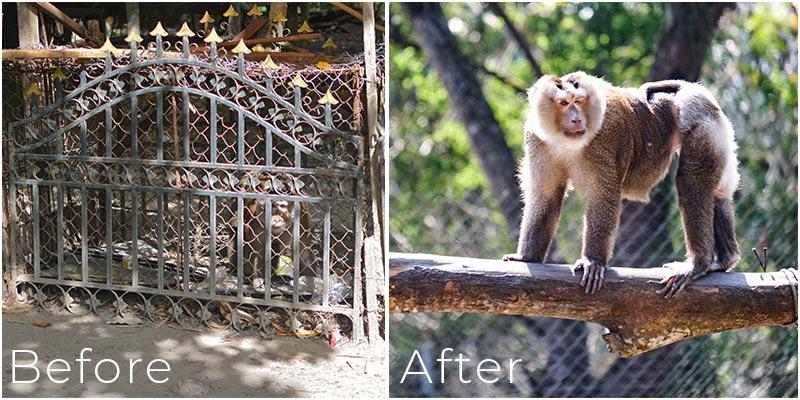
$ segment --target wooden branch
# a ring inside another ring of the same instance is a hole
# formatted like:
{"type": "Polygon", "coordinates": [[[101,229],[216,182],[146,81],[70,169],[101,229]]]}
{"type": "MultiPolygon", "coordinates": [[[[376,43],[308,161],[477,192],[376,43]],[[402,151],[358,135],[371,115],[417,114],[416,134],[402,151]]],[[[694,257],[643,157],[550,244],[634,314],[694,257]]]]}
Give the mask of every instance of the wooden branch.
{"type": "Polygon", "coordinates": [[[75,33],[84,40],[88,40],[92,39],[86,29],[60,10],[55,6],[49,2],[36,2],[35,4],[44,11],[46,12],[59,22],[75,33]]]}
{"type": "MultiPolygon", "coordinates": [[[[65,58],[86,59],[105,58],[105,51],[98,49],[39,49],[31,50],[3,49],[1,53],[2,59],[37,58],[65,58]]],[[[245,55],[246,60],[264,60],[268,54],[275,60],[286,61],[311,62],[317,57],[316,53],[308,52],[255,52],[245,55]]],[[[181,58],[184,56],[179,52],[163,52],[163,58],[181,58]]],[[[130,55],[130,49],[120,49],[113,53],[114,57],[120,57],[130,55]]],[[[228,57],[235,58],[236,54],[227,54],[228,57]]],[[[202,49],[198,49],[197,52],[202,52],[202,49]]]]}
{"type": "Polygon", "coordinates": [[[230,42],[238,43],[239,40],[243,39],[247,40],[267,23],[267,18],[256,18],[249,24],[240,32],[231,39],[230,42]]]}
{"type": "Polygon", "coordinates": [[[535,58],[532,52],[531,47],[527,39],[517,30],[509,16],[504,11],[498,3],[487,3],[488,8],[497,16],[504,20],[507,29],[512,37],[517,43],[531,66],[534,70],[537,78],[542,76],[543,74],[541,67],[537,60],[535,58]]]}
{"type": "Polygon", "coordinates": [[[668,268],[607,268],[604,287],[594,295],[587,295],[578,284],[581,272],[574,277],[568,265],[551,265],[418,254],[390,253],[390,296],[389,307],[392,312],[465,312],[544,316],[596,322],[611,330],[603,336],[610,350],[626,358],[692,337],[735,329],[772,325],[784,325],[797,321],[796,295],[798,270],[790,269],[768,273],[713,273],[695,282],[676,297],[667,299],[655,292],[662,286],[657,282],[669,274],[668,268]]]}
{"type": "MultiPolygon", "coordinates": [[[[339,2],[331,2],[330,4],[336,7],[357,18],[363,23],[364,21],[364,16],[359,12],[343,3],[339,2]]],[[[382,25],[375,23],[375,29],[381,32],[385,32],[385,28],[382,25]]]]}
{"type": "MultiPolygon", "coordinates": [[[[247,46],[252,46],[256,44],[260,44],[280,42],[288,42],[308,40],[318,40],[322,38],[322,33],[308,33],[304,34],[289,35],[281,37],[256,38],[254,39],[245,39],[244,42],[247,46]]],[[[220,47],[233,47],[238,44],[238,40],[234,41],[224,41],[219,44],[220,47]]]]}

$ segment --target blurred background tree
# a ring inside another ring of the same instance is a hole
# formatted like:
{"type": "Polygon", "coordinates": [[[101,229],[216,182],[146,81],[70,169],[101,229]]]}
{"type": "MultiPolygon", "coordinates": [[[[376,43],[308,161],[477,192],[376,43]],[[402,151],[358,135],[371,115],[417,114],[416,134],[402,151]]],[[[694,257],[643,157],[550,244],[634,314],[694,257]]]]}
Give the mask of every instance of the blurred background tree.
{"type": "MultiPolygon", "coordinates": [[[[744,257],[737,270],[756,271],[758,264],[748,248],[769,246],[769,269],[797,266],[797,12],[792,4],[687,5],[598,3],[564,4],[450,4],[441,12],[438,5],[394,5],[391,10],[390,245],[393,250],[494,258],[515,248],[520,192],[506,189],[516,167],[511,160],[521,157],[526,90],[541,72],[558,75],[581,69],[618,85],[637,86],[647,80],[675,78],[701,81],[714,93],[736,128],[742,181],[736,196],[737,232],[744,257]],[[483,124],[470,124],[482,113],[463,111],[484,101],[491,113],[483,124]],[[448,72],[477,76],[478,91],[462,89],[470,79],[447,79],[448,72]]],[[[797,331],[793,328],[769,328],[725,333],[689,341],[629,360],[614,359],[601,347],[599,327],[581,322],[491,316],[430,314],[394,316],[391,327],[393,377],[399,361],[414,349],[446,344],[475,349],[474,355],[497,357],[514,349],[540,358],[529,360],[524,383],[505,388],[507,395],[614,396],[690,395],[703,396],[797,396],[797,331]],[[746,366],[760,372],[745,379],[746,366]]],[[[613,265],[653,267],[684,256],[685,252],[672,177],[654,192],[651,204],[626,204],[613,265]]],[[[571,262],[579,256],[582,206],[573,195],[566,200],[551,261],[571,262]]],[[[472,385],[398,385],[393,378],[392,393],[408,395],[496,394],[472,385]]]]}

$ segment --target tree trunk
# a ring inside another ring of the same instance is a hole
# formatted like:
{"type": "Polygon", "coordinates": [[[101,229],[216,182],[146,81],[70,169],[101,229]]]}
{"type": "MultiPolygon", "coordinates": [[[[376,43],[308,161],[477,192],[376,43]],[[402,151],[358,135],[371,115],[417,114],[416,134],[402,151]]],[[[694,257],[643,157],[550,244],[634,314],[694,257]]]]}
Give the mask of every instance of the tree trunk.
{"type": "Polygon", "coordinates": [[[513,234],[517,237],[521,216],[521,193],[515,176],[516,162],[508,146],[500,126],[486,100],[474,69],[459,49],[456,39],[450,31],[440,5],[436,3],[403,3],[402,6],[410,20],[419,45],[438,75],[449,95],[451,105],[469,135],[474,152],[478,156],[482,169],[486,173],[491,190],[513,234]]]}
{"type": "Polygon", "coordinates": [[[692,337],[735,329],[788,324],[797,321],[796,294],[799,273],[795,268],[769,273],[712,273],[696,281],[676,297],[667,299],[656,292],[661,286],[658,282],[672,272],[664,268],[609,268],[606,272],[603,290],[588,296],[578,284],[580,273],[575,277],[568,265],[539,264],[419,254],[390,253],[390,311],[395,312],[463,312],[546,316],[593,322],[603,325],[611,332],[602,335],[610,349],[618,355],[627,358],[692,337]]]}

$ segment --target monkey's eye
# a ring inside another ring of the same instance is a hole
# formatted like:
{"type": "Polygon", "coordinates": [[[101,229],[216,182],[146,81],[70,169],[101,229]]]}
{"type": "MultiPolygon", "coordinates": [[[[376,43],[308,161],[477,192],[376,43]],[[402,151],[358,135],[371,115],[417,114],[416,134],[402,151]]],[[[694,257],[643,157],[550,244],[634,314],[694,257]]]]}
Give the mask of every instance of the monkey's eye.
{"type": "Polygon", "coordinates": [[[562,100],[558,103],[563,106],[567,106],[569,103],[569,102],[565,100],[562,100]]]}
{"type": "Polygon", "coordinates": [[[582,102],[581,101],[580,99],[576,99],[575,101],[574,99],[574,102],[577,106],[578,105],[582,102]]]}

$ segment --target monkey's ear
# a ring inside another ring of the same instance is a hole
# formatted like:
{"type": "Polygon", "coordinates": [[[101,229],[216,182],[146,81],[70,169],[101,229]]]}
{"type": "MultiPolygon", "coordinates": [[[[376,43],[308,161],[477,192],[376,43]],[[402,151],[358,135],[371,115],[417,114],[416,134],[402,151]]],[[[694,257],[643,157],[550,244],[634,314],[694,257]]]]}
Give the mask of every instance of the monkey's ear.
{"type": "Polygon", "coordinates": [[[553,99],[559,89],[558,84],[559,86],[561,82],[559,77],[552,75],[544,75],[538,79],[528,91],[528,99],[530,103],[534,100],[537,93],[540,92],[548,99],[553,99]]]}

